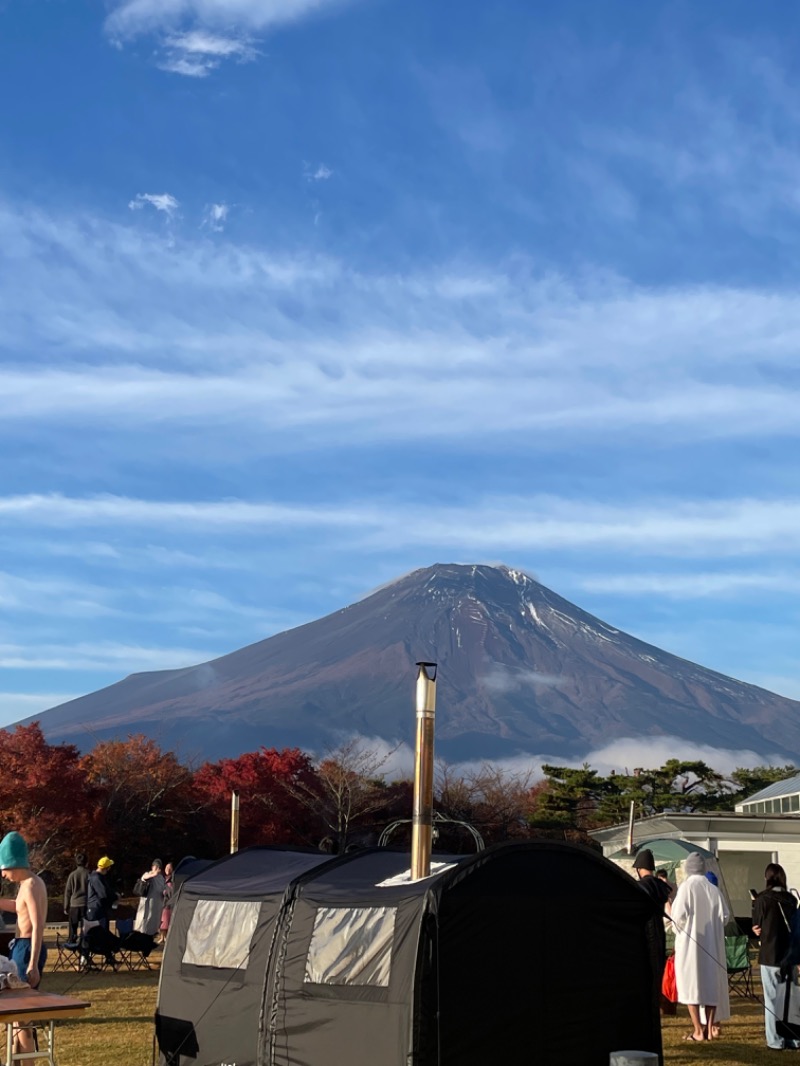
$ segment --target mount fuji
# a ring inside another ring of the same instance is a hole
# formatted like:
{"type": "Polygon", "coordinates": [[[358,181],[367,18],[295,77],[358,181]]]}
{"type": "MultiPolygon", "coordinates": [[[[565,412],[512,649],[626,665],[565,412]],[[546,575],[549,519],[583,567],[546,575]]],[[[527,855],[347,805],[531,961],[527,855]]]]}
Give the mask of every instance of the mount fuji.
{"type": "Polygon", "coordinates": [[[597,619],[518,570],[502,566],[439,564],[413,572],[332,614],[191,668],[134,674],[117,683],[34,716],[50,741],[69,741],[88,749],[98,740],[144,732],[185,757],[215,759],[264,746],[297,746],[316,753],[350,735],[412,742],[414,727],[414,663],[421,659],[439,662],[436,752],[448,760],[498,759],[528,753],[575,759],[618,738],[672,736],[697,744],[797,759],[800,748],[800,703],[730,678],[655,648],[597,619]]]}

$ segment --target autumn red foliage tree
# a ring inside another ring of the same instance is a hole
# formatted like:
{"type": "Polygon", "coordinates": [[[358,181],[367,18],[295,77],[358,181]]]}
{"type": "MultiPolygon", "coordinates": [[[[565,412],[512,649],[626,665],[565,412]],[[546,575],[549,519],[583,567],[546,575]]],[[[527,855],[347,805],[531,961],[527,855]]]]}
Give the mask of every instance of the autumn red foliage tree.
{"type": "Polygon", "coordinates": [[[187,838],[195,808],[191,770],[180,763],[173,752],[163,752],[155,741],[142,735],[134,735],[123,741],[100,742],[80,762],[87,781],[95,792],[100,831],[94,851],[102,850],[112,855],[118,865],[117,873],[129,873],[157,855],[176,862],[191,848],[187,838]]]}
{"type": "Polygon", "coordinates": [[[205,832],[212,854],[224,854],[229,846],[231,791],[238,791],[240,799],[239,844],[243,847],[261,844],[316,844],[319,836],[314,816],[297,797],[299,788],[306,790],[315,788],[315,774],[309,757],[298,749],[276,749],[263,747],[257,751],[203,765],[194,774],[193,788],[197,807],[202,810],[205,832]]]}
{"type": "Polygon", "coordinates": [[[96,828],[96,797],[81,767],[78,749],[72,744],[48,744],[38,723],[17,726],[11,730],[0,730],[0,764],[4,768],[0,778],[0,821],[3,833],[12,830],[20,832],[28,843],[33,868],[60,878],[71,865],[73,852],[86,846],[96,828]]]}

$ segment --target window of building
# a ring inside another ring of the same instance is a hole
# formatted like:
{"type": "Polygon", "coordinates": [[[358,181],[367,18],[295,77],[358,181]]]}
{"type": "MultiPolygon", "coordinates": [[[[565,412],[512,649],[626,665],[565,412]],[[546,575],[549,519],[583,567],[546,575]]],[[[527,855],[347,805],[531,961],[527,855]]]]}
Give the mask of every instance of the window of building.
{"type": "Polygon", "coordinates": [[[316,915],[307,959],[304,979],[306,983],[341,985],[361,985],[385,987],[389,984],[396,909],[389,907],[356,908],[320,908],[316,915]]]}
{"type": "Polygon", "coordinates": [[[261,904],[257,902],[199,900],[196,905],[189,927],[182,962],[190,965],[229,969],[246,968],[252,937],[256,927],[261,904]]]}

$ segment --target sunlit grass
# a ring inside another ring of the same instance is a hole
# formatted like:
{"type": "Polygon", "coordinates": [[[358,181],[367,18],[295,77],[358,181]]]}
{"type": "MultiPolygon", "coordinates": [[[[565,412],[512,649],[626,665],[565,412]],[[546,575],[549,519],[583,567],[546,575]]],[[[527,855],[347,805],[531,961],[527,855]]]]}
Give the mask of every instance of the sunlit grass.
{"type": "MultiPolygon", "coordinates": [[[[764,1013],[762,1004],[752,999],[746,999],[733,995],[731,999],[732,1018],[722,1025],[721,1038],[717,1041],[699,1043],[685,1042],[683,1037],[692,1031],[687,1009],[679,1004],[677,1016],[662,1018],[662,1028],[665,1064],[684,1064],[702,1063],[706,1066],[728,1066],[732,1064],[774,1064],[775,1054],[766,1044],[764,1025],[764,1013]]],[[[761,990],[757,966],[753,966],[754,992],[760,999],[761,990]]],[[[788,1061],[800,1060],[800,1053],[788,1054],[788,1061]]]]}
{"type": "MultiPolygon", "coordinates": [[[[70,971],[53,973],[46,968],[42,986],[43,991],[69,995],[90,1001],[91,1006],[82,1017],[59,1022],[56,1032],[56,1055],[59,1066],[149,1066],[153,1061],[154,1016],[159,969],[148,971],[102,971],[85,974],[70,971]]],[[[160,954],[152,954],[151,959],[155,965],[160,961],[160,954]]],[[[50,965],[55,961],[55,948],[50,951],[50,965]]]]}

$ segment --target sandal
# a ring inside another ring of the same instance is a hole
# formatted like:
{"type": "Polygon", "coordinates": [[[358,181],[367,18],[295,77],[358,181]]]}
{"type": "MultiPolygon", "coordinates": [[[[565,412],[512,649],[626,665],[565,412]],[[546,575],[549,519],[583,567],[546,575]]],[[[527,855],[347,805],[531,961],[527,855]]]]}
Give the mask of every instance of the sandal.
{"type": "Polygon", "coordinates": [[[706,1038],[705,1036],[697,1036],[692,1032],[683,1036],[683,1041],[700,1042],[705,1042],[706,1038]]]}

